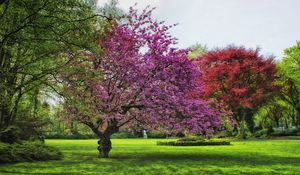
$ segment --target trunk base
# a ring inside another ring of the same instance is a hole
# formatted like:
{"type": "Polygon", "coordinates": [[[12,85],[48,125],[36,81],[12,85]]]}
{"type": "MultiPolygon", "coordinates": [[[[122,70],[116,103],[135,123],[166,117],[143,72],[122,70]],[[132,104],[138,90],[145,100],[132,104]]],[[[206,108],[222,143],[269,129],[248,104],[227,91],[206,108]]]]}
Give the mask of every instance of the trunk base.
{"type": "Polygon", "coordinates": [[[102,137],[104,138],[100,138],[100,140],[98,142],[99,146],[98,147],[99,154],[98,157],[101,158],[109,158],[109,153],[112,147],[111,146],[111,141],[109,137],[102,137]]]}

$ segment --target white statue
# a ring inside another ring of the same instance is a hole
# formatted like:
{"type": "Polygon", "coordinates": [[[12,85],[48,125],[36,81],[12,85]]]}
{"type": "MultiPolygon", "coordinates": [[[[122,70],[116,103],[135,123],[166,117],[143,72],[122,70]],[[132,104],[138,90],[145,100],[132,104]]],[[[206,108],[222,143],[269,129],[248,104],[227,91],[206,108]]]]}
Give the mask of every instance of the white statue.
{"type": "Polygon", "coordinates": [[[147,135],[146,130],[141,131],[143,132],[143,138],[147,139],[147,135]]]}

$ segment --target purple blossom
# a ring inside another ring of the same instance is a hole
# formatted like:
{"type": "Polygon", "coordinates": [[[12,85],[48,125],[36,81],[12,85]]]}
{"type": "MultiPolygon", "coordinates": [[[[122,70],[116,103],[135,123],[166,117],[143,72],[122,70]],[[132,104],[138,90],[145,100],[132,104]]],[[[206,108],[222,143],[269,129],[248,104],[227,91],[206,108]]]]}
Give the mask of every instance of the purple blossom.
{"type": "MultiPolygon", "coordinates": [[[[81,117],[89,115],[76,109],[77,116],[95,132],[96,128],[101,133],[107,132],[111,133],[119,130],[110,131],[111,128],[118,128],[126,124],[131,128],[137,123],[154,128],[163,128],[169,130],[170,132],[179,131],[208,135],[212,134],[214,130],[220,128],[222,121],[222,116],[224,113],[210,107],[209,102],[203,99],[203,84],[201,80],[202,73],[195,62],[187,58],[188,50],[173,47],[177,40],[169,34],[169,29],[175,25],[168,26],[161,22],[154,21],[151,17],[152,9],[146,9],[139,15],[135,9],[131,8],[126,21],[112,21],[110,31],[106,36],[100,39],[99,46],[104,52],[101,58],[94,57],[90,57],[92,62],[97,62],[97,65],[91,71],[103,74],[101,79],[93,80],[82,78],[86,85],[93,91],[89,96],[79,91],[76,96],[79,100],[84,101],[88,98],[93,100],[86,102],[87,107],[91,112],[89,117],[81,117]],[[90,125],[92,121],[101,121],[96,124],[90,125]]],[[[72,93],[76,93],[76,89],[69,86],[72,93]]]]}

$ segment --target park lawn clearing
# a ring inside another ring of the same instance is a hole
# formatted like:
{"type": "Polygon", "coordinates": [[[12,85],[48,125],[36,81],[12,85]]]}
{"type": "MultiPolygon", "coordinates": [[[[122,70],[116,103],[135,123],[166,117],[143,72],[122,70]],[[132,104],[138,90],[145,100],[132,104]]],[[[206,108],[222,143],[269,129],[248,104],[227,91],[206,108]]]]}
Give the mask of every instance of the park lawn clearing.
{"type": "Polygon", "coordinates": [[[128,175],[133,174],[196,174],[228,174],[232,175],[237,174],[281,174],[300,174],[300,140],[265,140],[233,141],[231,145],[221,146],[180,146],[172,147],[155,145],[157,141],[165,141],[168,139],[112,139],[113,146],[109,159],[97,159],[97,140],[46,140],[46,144],[59,148],[63,152],[64,156],[63,160],[39,162],[30,162],[0,165],[0,174],[102,174],[124,174],[128,175]]]}

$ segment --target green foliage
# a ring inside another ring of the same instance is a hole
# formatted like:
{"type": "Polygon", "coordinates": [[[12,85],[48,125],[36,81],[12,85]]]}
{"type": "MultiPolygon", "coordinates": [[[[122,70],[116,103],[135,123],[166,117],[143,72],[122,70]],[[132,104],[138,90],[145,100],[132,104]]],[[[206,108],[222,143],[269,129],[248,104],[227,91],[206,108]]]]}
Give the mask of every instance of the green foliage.
{"type": "Polygon", "coordinates": [[[138,138],[138,136],[133,134],[129,132],[117,132],[119,133],[115,133],[110,137],[113,139],[119,139],[134,138],[138,138]]]}
{"type": "Polygon", "coordinates": [[[295,116],[296,112],[294,108],[290,104],[278,97],[271,101],[270,101],[260,108],[258,111],[255,115],[255,119],[256,125],[261,127],[261,129],[264,128],[268,128],[269,126],[278,127],[283,127],[296,126],[295,120],[295,116]]]}
{"type": "Polygon", "coordinates": [[[237,129],[236,137],[242,139],[246,139],[251,137],[252,135],[252,133],[251,133],[247,124],[246,121],[243,121],[239,123],[239,127],[237,129]]]}
{"type": "Polygon", "coordinates": [[[271,128],[264,129],[257,131],[253,134],[253,137],[258,138],[265,138],[276,137],[293,136],[300,136],[300,129],[298,128],[291,128],[279,130],[278,129],[274,131],[274,129],[270,127],[271,128]]]}
{"type": "Polygon", "coordinates": [[[280,131],[275,131],[270,135],[275,137],[290,136],[300,136],[300,130],[299,128],[295,128],[293,129],[287,129],[280,131]]]}
{"type": "Polygon", "coordinates": [[[206,140],[201,137],[185,137],[187,138],[183,138],[176,141],[159,141],[158,140],[157,145],[168,146],[211,146],[226,145],[230,145],[230,143],[229,141],[221,140],[206,140]]]}
{"type": "Polygon", "coordinates": [[[265,138],[270,136],[270,134],[268,130],[269,129],[261,129],[263,130],[256,131],[253,135],[253,137],[258,138],[265,138]]]}
{"type": "Polygon", "coordinates": [[[207,54],[208,49],[206,45],[196,44],[190,47],[191,50],[188,56],[190,59],[198,58],[199,57],[205,54],[206,52],[207,54]]]}
{"type": "Polygon", "coordinates": [[[296,112],[297,113],[290,113],[289,115],[291,119],[294,126],[300,126],[300,42],[297,42],[293,47],[287,48],[284,52],[284,57],[278,65],[280,76],[281,83],[283,87],[282,89],[281,98],[283,100],[293,108],[296,112]]]}
{"type": "Polygon", "coordinates": [[[167,134],[162,132],[157,132],[154,131],[147,133],[148,138],[166,138],[167,136],[167,134]]]}
{"type": "Polygon", "coordinates": [[[293,46],[284,50],[284,56],[282,60],[278,65],[281,76],[286,79],[291,79],[296,82],[296,83],[299,89],[300,87],[300,42],[298,42],[293,46]]]}
{"type": "Polygon", "coordinates": [[[99,139],[97,138],[99,137],[94,134],[93,133],[89,134],[83,134],[79,133],[75,134],[59,133],[54,133],[46,135],[45,134],[45,138],[48,139],[99,139]]]}
{"type": "Polygon", "coordinates": [[[176,141],[178,142],[174,141],[169,141],[171,142],[157,142],[157,145],[172,146],[213,146],[226,145],[230,145],[230,142],[224,141],[176,141]]]}
{"type": "Polygon", "coordinates": [[[125,12],[116,5],[118,5],[118,1],[116,0],[111,0],[102,7],[98,9],[98,13],[99,12],[105,16],[111,19],[120,19],[123,15],[124,17],[125,12]]]}
{"type": "Polygon", "coordinates": [[[178,139],[178,141],[205,141],[205,139],[203,137],[199,136],[188,136],[190,137],[186,137],[178,139]]]}
{"type": "Polygon", "coordinates": [[[94,14],[94,6],[81,0],[73,0],[61,1],[55,0],[51,1],[47,0],[28,0],[24,1],[14,0],[5,0],[0,6],[0,60],[1,64],[0,68],[0,110],[0,130],[1,130],[13,124],[19,119],[25,121],[29,118],[42,117],[47,116],[47,109],[41,109],[41,98],[47,96],[48,91],[58,91],[60,84],[58,81],[57,72],[63,68],[72,58],[80,54],[84,51],[89,51],[99,55],[100,51],[96,46],[95,40],[96,23],[99,27],[103,20],[99,23],[97,15],[94,14]]]}
{"type": "Polygon", "coordinates": [[[8,127],[4,130],[0,132],[0,140],[1,142],[10,143],[8,144],[16,143],[20,141],[20,128],[19,128],[15,126],[10,126],[8,127]]]}
{"type": "Polygon", "coordinates": [[[46,145],[41,142],[34,142],[26,141],[20,143],[12,144],[0,143],[0,163],[25,162],[23,161],[38,161],[53,160],[57,160],[62,158],[63,156],[61,152],[56,148],[52,147],[46,145]]]}

